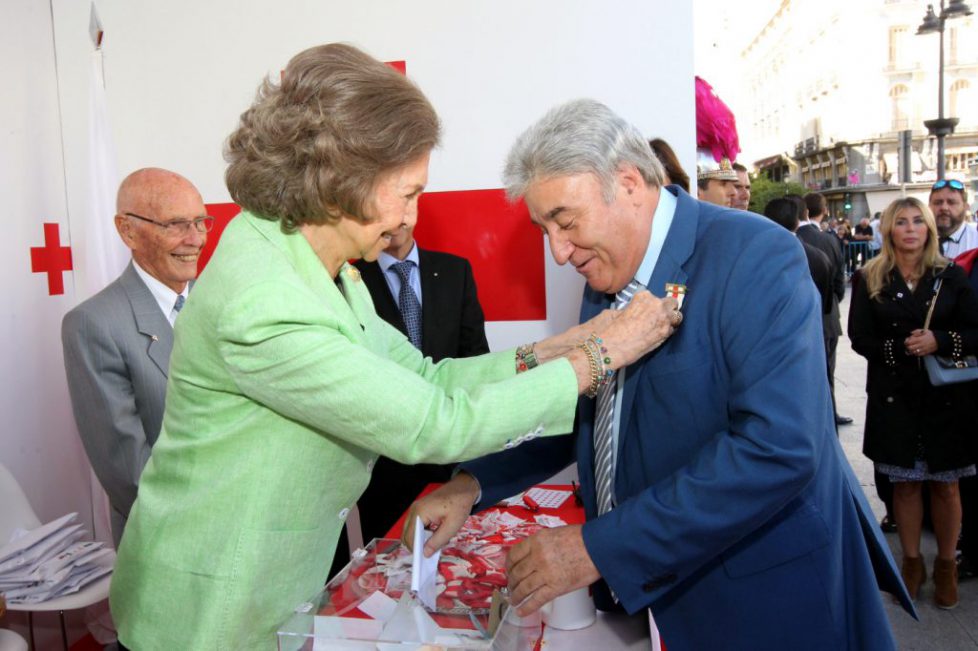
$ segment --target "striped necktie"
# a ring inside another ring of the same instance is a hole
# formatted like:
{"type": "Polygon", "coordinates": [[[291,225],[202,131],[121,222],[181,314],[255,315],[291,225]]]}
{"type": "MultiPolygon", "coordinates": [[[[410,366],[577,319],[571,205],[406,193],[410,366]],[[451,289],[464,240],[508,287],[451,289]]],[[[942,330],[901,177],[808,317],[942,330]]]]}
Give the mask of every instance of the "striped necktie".
{"type": "Polygon", "coordinates": [[[184,305],[186,299],[182,294],[178,294],[173,309],[175,312],[179,313],[184,305]]]}
{"type": "MultiPolygon", "coordinates": [[[[617,371],[605,385],[598,390],[596,415],[594,429],[594,459],[598,514],[603,515],[613,508],[613,481],[614,477],[613,440],[614,415],[617,390],[617,371]]],[[[623,309],[630,301],[636,292],[644,288],[639,281],[633,279],[628,285],[617,294],[612,306],[615,309],[623,309]]]]}
{"type": "Polygon", "coordinates": [[[401,283],[398,300],[399,309],[407,330],[409,340],[416,348],[421,349],[421,334],[422,322],[421,305],[410,283],[410,276],[413,265],[412,261],[405,260],[394,264],[390,267],[397,273],[401,283]]]}

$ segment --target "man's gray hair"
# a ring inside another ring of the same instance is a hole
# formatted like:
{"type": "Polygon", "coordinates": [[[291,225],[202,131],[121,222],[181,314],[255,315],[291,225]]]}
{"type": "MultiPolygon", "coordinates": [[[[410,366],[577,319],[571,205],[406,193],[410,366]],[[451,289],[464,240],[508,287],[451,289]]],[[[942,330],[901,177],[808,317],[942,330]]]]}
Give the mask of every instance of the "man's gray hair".
{"type": "Polygon", "coordinates": [[[663,167],[653,153],[647,141],[637,129],[600,102],[589,99],[579,99],[554,108],[521,135],[510,150],[503,173],[503,179],[509,197],[514,200],[523,196],[532,182],[542,179],[592,172],[599,180],[605,201],[611,203],[615,197],[616,174],[621,164],[631,164],[636,166],[647,184],[652,187],[662,186],[664,179],[663,167]]]}

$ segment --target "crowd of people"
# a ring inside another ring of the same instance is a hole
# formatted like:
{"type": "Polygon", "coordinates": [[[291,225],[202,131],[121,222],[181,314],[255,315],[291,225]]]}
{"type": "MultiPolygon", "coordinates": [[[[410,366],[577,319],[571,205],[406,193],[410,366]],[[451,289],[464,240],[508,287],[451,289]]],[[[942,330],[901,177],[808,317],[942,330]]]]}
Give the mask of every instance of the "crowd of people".
{"type": "Polygon", "coordinates": [[[460,257],[420,249],[412,236],[432,150],[440,140],[440,119],[422,91],[407,77],[349,45],[330,44],[299,52],[276,80],[265,80],[225,145],[227,188],[244,211],[227,226],[205,272],[196,280],[196,261],[213,223],[196,188],[178,173],[152,168],[135,171],[120,186],[115,224],[133,259],[119,280],[65,316],[62,338],[72,403],[86,451],[111,500],[118,553],[110,604],[123,649],[275,648],[274,629],[326,582],[350,510],[359,500],[371,536],[384,532],[427,480],[446,483],[409,507],[433,533],[423,550],[429,555],[446,543],[469,515],[577,463],[587,523],[542,530],[512,549],[507,566],[510,598],[520,615],[529,615],[562,594],[590,585],[601,609],[652,613],[671,651],[730,647],[759,649],[896,648],[879,591],[890,592],[911,615],[927,570],[919,548],[926,484],[939,548],[933,571],[937,605],[951,609],[974,554],[954,566],[960,528],[973,546],[974,414],[974,385],[933,386],[919,362],[930,353],[962,360],[978,351],[978,270],[967,252],[958,266],[949,261],[978,236],[961,211],[967,192],[957,181],[935,183],[929,205],[902,199],[883,210],[876,226],[833,224],[820,194],[778,198],[751,215],[749,170],[724,156],[701,155],[693,180],[666,141],[648,138],[602,103],[587,98],[558,105],[525,130],[506,156],[504,178],[509,198],[524,201],[556,264],[570,264],[586,280],[578,325],[544,340],[490,353],[471,267],[460,257]],[[904,553],[899,569],[837,439],[837,428],[853,421],[835,409],[834,370],[849,263],[844,238],[879,243],[854,275],[848,335],[869,366],[865,451],[893,491],[891,513],[904,553]],[[384,503],[394,486],[401,502],[384,503]],[[682,287],[683,302],[665,294],[682,287]]]}
{"type": "MultiPolygon", "coordinates": [[[[958,605],[958,581],[975,577],[978,570],[978,497],[975,493],[978,440],[975,434],[978,381],[934,386],[921,361],[928,355],[946,356],[962,366],[978,352],[978,230],[970,213],[967,190],[961,181],[951,179],[934,182],[926,205],[914,198],[897,199],[872,218],[862,217],[853,229],[846,219],[828,219],[825,198],[819,193],[773,199],[763,209],[764,215],[797,235],[803,246],[813,282],[823,303],[828,379],[834,397],[835,348],[840,334],[838,303],[844,297],[847,277],[853,286],[847,330],[854,350],[868,361],[864,454],[874,461],[877,493],[887,512],[879,526],[885,533],[897,533],[903,554],[900,575],[914,600],[927,578],[927,567],[920,551],[921,530],[925,525],[934,531],[938,549],[932,570],[934,604],[947,610],[958,605]]],[[[737,208],[732,176],[727,193],[701,185],[701,199],[737,208]]],[[[836,413],[836,425],[850,424],[853,419],[836,413]]]]}
{"type": "MultiPolygon", "coordinates": [[[[947,610],[958,605],[958,580],[975,578],[978,547],[975,465],[978,454],[975,430],[978,381],[934,385],[922,361],[929,354],[944,357],[963,367],[978,351],[978,273],[973,262],[978,255],[975,222],[968,216],[968,193],[962,181],[944,179],[933,184],[926,204],[914,198],[896,199],[872,220],[863,217],[853,232],[852,241],[868,243],[869,253],[856,265],[837,229],[825,225],[825,199],[817,193],[773,199],[763,208],[766,216],[799,236],[808,259],[812,280],[822,298],[824,314],[828,315],[833,290],[840,301],[845,291],[845,282],[838,283],[844,268],[851,277],[852,293],[847,330],[853,349],[868,360],[867,399],[863,452],[874,462],[877,493],[887,510],[880,529],[898,535],[903,555],[900,572],[912,598],[916,599],[927,578],[927,567],[920,551],[921,529],[926,525],[934,531],[938,549],[932,570],[934,604],[947,610]]],[[[829,381],[833,385],[835,348],[826,343],[829,381]]],[[[826,342],[831,324],[838,322],[837,301],[835,317],[826,322],[826,342]]],[[[836,415],[838,425],[852,423],[852,419],[836,415]]]]}

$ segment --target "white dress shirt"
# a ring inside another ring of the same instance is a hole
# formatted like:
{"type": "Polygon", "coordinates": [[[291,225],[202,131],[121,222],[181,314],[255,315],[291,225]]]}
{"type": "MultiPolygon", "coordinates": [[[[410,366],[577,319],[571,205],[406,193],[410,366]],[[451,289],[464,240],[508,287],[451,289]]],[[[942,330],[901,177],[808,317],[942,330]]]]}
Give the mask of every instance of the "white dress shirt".
{"type": "MultiPolygon", "coordinates": [[[[150,291],[164,315],[172,326],[175,322],[176,317],[178,313],[174,308],[178,294],[170,288],[144,270],[133,260],[134,269],[150,291]]],[[[189,282],[184,287],[182,294],[186,300],[189,287],[189,282]]]]}
{"type": "Polygon", "coordinates": [[[963,222],[958,228],[943,245],[943,255],[952,260],[960,254],[973,249],[978,248],[978,228],[975,223],[967,222],[963,222]]]}

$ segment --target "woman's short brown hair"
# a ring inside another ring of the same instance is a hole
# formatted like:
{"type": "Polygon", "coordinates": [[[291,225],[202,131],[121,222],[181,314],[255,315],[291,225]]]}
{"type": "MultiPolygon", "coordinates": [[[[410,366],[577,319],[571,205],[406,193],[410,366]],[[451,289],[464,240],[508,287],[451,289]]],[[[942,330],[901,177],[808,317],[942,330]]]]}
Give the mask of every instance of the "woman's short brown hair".
{"type": "Polygon", "coordinates": [[[293,57],[283,73],[281,83],[266,79],[259,88],[254,104],[241,115],[239,127],[226,139],[225,158],[229,165],[224,178],[233,199],[243,208],[262,218],[281,221],[283,231],[290,232],[302,224],[320,224],[337,220],[343,214],[365,219],[364,210],[379,175],[416,160],[438,144],[440,127],[438,117],[424,94],[405,76],[350,45],[330,44],[310,48],[293,57]]]}

